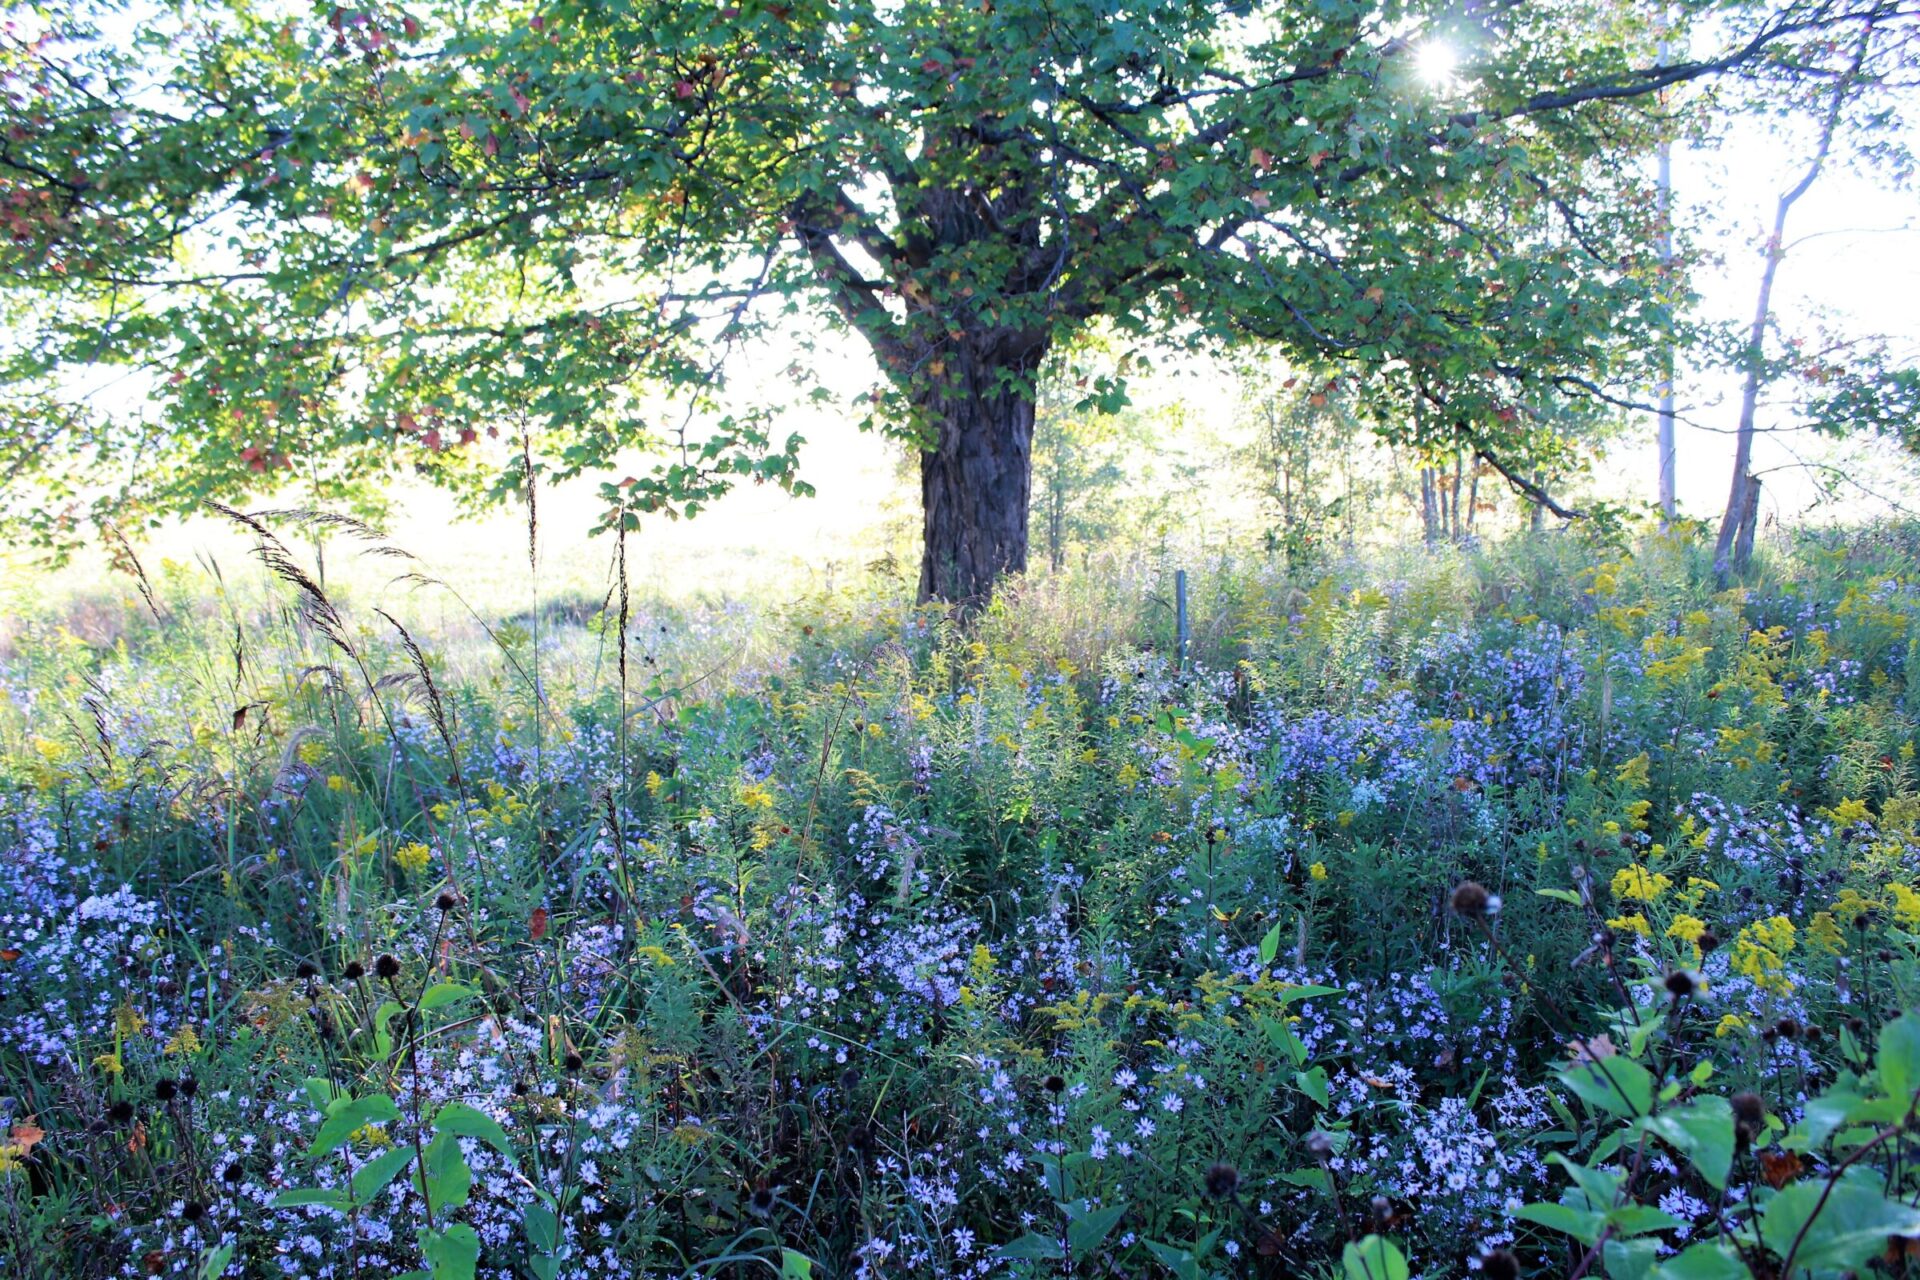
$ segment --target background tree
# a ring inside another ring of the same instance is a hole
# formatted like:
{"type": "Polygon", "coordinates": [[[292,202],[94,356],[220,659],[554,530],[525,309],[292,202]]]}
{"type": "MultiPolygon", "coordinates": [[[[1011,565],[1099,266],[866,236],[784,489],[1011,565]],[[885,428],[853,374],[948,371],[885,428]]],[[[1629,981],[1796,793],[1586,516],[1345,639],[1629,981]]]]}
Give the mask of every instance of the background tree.
{"type": "MultiPolygon", "coordinates": [[[[748,388],[728,359],[772,326],[832,315],[867,341],[879,375],[865,419],[921,446],[922,596],[973,602],[1026,561],[1035,377],[1049,353],[1103,319],[1125,336],[1260,335],[1292,354],[1398,370],[1397,397],[1423,397],[1422,428],[1527,487],[1514,405],[1541,386],[1644,387],[1654,301],[1641,158],[1652,143],[1644,102],[1665,87],[1754,64],[1779,42],[1905,12],[1894,0],[1806,0],[1678,6],[1677,25],[1711,12],[1716,52],[1660,66],[1642,17],[1607,5],[1275,0],[1240,6],[1100,0],[660,1],[636,9],[589,0],[378,3],[298,13],[214,0],[176,0],[131,18],[113,3],[14,18],[0,54],[0,203],[8,220],[7,476],[38,475],[102,510],[172,511],[300,477],[335,491],[413,468],[470,493],[509,491],[523,474],[503,434],[561,476],[606,467],[635,444],[655,450],[656,464],[607,491],[613,521],[660,508],[688,514],[743,479],[800,489],[797,437],[777,434],[778,385],[807,390],[808,361],[748,388]],[[131,375],[151,404],[117,409],[100,398],[100,366],[131,375]]],[[[88,513],[32,496],[12,508],[55,539],[88,513]]]]}
{"type": "Polygon", "coordinates": [[[1913,23],[1866,15],[1844,27],[1782,49],[1772,66],[1781,76],[1780,96],[1764,105],[1775,111],[1808,113],[1814,120],[1808,153],[1792,184],[1779,194],[1765,242],[1753,316],[1735,362],[1743,375],[1730,488],[1716,540],[1715,565],[1720,577],[1745,569],[1753,547],[1761,489],[1752,461],[1762,390],[1785,370],[1804,365],[1792,341],[1783,359],[1769,357],[1768,340],[1775,326],[1773,293],[1778,271],[1790,248],[1786,232],[1793,209],[1827,169],[1837,146],[1854,148],[1865,159],[1889,162],[1902,173],[1910,164],[1893,131],[1899,117],[1890,114],[1889,90],[1911,86],[1920,36],[1913,23]]]}

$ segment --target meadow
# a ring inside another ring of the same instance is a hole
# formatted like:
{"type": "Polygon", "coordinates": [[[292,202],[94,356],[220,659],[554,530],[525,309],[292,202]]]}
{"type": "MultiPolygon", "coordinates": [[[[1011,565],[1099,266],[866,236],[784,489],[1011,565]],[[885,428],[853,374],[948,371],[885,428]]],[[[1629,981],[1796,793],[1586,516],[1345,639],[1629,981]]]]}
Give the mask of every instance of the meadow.
{"type": "Polygon", "coordinates": [[[148,564],[111,600],[14,594],[0,665],[0,1253],[20,1280],[91,1277],[926,1277],[1753,1277],[1906,1274],[1920,1245],[1920,1020],[1920,867],[1919,529],[1890,524],[1782,538],[1723,589],[1706,546],[1685,532],[1615,547],[1549,534],[1478,549],[1334,551],[1288,572],[1262,557],[1192,562],[1194,643],[1183,665],[1174,646],[1169,555],[1112,558],[1014,584],[967,624],[858,573],[804,595],[662,601],[620,574],[530,610],[467,609],[441,585],[355,586],[420,572],[369,528],[286,513],[241,527],[256,564],[148,564]]]}

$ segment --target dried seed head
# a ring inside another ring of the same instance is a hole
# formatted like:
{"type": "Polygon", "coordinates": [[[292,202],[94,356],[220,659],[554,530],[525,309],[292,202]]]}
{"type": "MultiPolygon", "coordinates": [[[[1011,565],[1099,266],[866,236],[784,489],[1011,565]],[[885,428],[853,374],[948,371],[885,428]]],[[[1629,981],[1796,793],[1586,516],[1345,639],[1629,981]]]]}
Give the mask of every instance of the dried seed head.
{"type": "Polygon", "coordinates": [[[1451,898],[1452,910],[1466,919],[1482,919],[1497,912],[1500,906],[1500,899],[1491,893],[1482,885],[1474,881],[1462,881],[1453,891],[1451,898]]]}
{"type": "Polygon", "coordinates": [[[1042,1082],[1044,1089],[1049,1093],[1057,1095],[1064,1091],[1066,1084],[1063,1078],[1057,1074],[1049,1074],[1042,1082]]]}
{"type": "Polygon", "coordinates": [[[114,1123],[123,1125],[131,1121],[134,1116],[134,1109],[131,1103],[125,1100],[120,1100],[112,1104],[108,1113],[110,1118],[114,1123]]]}
{"type": "Polygon", "coordinates": [[[1482,1274],[1489,1280],[1518,1280],[1520,1269],[1517,1257],[1509,1249],[1497,1248],[1488,1252],[1482,1259],[1482,1274]]]}
{"type": "Polygon", "coordinates": [[[383,980],[390,980],[398,976],[401,967],[398,959],[390,953],[383,953],[374,960],[374,971],[377,977],[383,980]]]}
{"type": "Polygon", "coordinates": [[[301,961],[296,968],[296,975],[301,980],[311,980],[319,976],[320,971],[317,966],[310,961],[301,961]]]}
{"type": "Polygon", "coordinates": [[[1697,991],[1699,984],[1698,975],[1687,969],[1676,969],[1668,974],[1664,984],[1667,991],[1677,1000],[1692,996],[1697,991]]]}
{"type": "Polygon", "coordinates": [[[1240,1172],[1231,1164],[1217,1161],[1206,1169],[1204,1179],[1207,1194],[1212,1198],[1220,1200],[1230,1199],[1236,1194],[1240,1183],[1240,1172]]]}
{"type": "Polygon", "coordinates": [[[1716,949],[1720,945],[1720,940],[1716,932],[1709,928],[1702,931],[1696,940],[1696,945],[1703,957],[1716,949]]]}
{"type": "Polygon", "coordinates": [[[435,899],[435,908],[444,914],[452,912],[458,904],[458,900],[454,894],[444,890],[435,899]]]}
{"type": "Polygon", "coordinates": [[[347,963],[343,971],[345,978],[350,981],[358,981],[363,978],[366,972],[365,966],[358,960],[354,960],[347,963]]]}
{"type": "Polygon", "coordinates": [[[164,1103],[170,1101],[177,1095],[177,1084],[173,1079],[164,1077],[155,1082],[154,1093],[157,1100],[164,1103]]]}
{"type": "Polygon", "coordinates": [[[1316,1160],[1324,1160],[1333,1152],[1333,1145],[1331,1137],[1323,1130],[1315,1129],[1308,1134],[1305,1140],[1307,1150],[1316,1160]]]}

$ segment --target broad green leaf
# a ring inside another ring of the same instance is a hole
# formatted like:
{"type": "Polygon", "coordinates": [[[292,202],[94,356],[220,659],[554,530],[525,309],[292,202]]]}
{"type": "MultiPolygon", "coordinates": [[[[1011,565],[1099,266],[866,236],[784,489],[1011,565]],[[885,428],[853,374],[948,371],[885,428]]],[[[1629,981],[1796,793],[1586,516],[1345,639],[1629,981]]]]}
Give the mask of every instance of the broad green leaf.
{"type": "Polygon", "coordinates": [[[476,1139],[486,1143],[502,1154],[511,1157],[513,1153],[512,1143],[502,1127],[494,1118],[466,1103],[455,1101],[443,1105],[435,1116],[433,1126],[436,1132],[453,1134],[476,1139]]]}
{"type": "Polygon", "coordinates": [[[1127,1203],[1123,1201],[1113,1205],[1085,1211],[1070,1218],[1067,1229],[1068,1245],[1074,1261],[1083,1260],[1097,1250],[1115,1226],[1125,1215],[1127,1203]]]}
{"type": "Polygon", "coordinates": [[[1713,1188],[1725,1188],[1735,1148],[1731,1108],[1726,1099],[1714,1096],[1701,1096],[1682,1106],[1661,1111],[1644,1122],[1644,1127],[1684,1154],[1713,1188]]]}
{"type": "Polygon", "coordinates": [[[1004,1260],[1059,1260],[1063,1257],[1058,1239],[1035,1233],[1029,1233],[1001,1247],[996,1255],[1004,1260]]]}
{"type": "Polygon", "coordinates": [[[214,1280],[223,1275],[235,1252],[235,1246],[231,1241],[207,1250],[198,1274],[200,1280],[214,1280]]]}
{"type": "Polygon", "coordinates": [[[1571,1236],[1585,1244],[1591,1245],[1597,1241],[1605,1227],[1605,1215],[1601,1212],[1554,1203],[1537,1202],[1524,1205],[1514,1215],[1519,1218],[1571,1236]]]}
{"type": "Polygon", "coordinates": [[[1368,1235],[1360,1240],[1347,1243],[1342,1254],[1342,1264],[1345,1280],[1409,1280],[1410,1270],[1405,1256],[1396,1245],[1379,1235],[1368,1235]]]}
{"type": "Polygon", "coordinates": [[[385,1094],[373,1094],[362,1097],[337,1099],[329,1108],[329,1114],[318,1130],[309,1152],[310,1157],[319,1158],[338,1148],[357,1130],[368,1124],[384,1124],[399,1118],[399,1111],[391,1097],[385,1094]]]}
{"type": "Polygon", "coordinates": [[[1609,1238],[1603,1246],[1602,1255],[1605,1273],[1610,1280],[1647,1280],[1658,1257],[1659,1242],[1649,1239],[1629,1239],[1609,1238]]]}
{"type": "Polygon", "coordinates": [[[474,989],[461,984],[449,982],[441,982],[428,987],[422,994],[419,1004],[421,1011],[431,1011],[472,997],[478,993],[474,989]]]}
{"type": "Polygon", "coordinates": [[[1651,1108],[1653,1096],[1653,1080],[1651,1074],[1638,1063],[1617,1055],[1603,1059],[1577,1062],[1562,1068],[1558,1076],[1571,1090],[1591,1105],[1610,1114],[1629,1119],[1647,1114],[1651,1108]]]}
{"type": "Polygon", "coordinates": [[[422,1255],[429,1265],[433,1280],[474,1280],[480,1253],[480,1242],[474,1228],[467,1223],[455,1223],[439,1231],[422,1230],[417,1234],[422,1255]]]}
{"type": "Polygon", "coordinates": [[[1884,1249],[1891,1235],[1920,1235],[1920,1208],[1889,1200],[1873,1175],[1848,1176],[1833,1184],[1829,1194],[1825,1180],[1809,1180],[1792,1183],[1766,1203],[1759,1233],[1767,1247],[1783,1258],[1804,1226],[1807,1232],[1795,1256],[1795,1268],[1805,1267],[1817,1271],[1860,1270],[1884,1249]]]}
{"type": "Polygon", "coordinates": [[[1909,1103],[1916,1091],[1920,1091],[1920,1020],[1911,1014],[1905,1014],[1884,1026],[1880,1032],[1877,1044],[1876,1067],[1883,1086],[1891,1096],[1909,1103]]]}
{"type": "Polygon", "coordinates": [[[1725,1244],[1709,1240],[1691,1245],[1655,1268],[1653,1274],[1656,1280],[1750,1280],[1751,1273],[1745,1263],[1732,1248],[1725,1244]]]}
{"type": "Polygon", "coordinates": [[[425,1149],[425,1190],[436,1212],[465,1205],[470,1194],[472,1175],[456,1135],[450,1132],[440,1132],[425,1149]]]}
{"type": "Polygon", "coordinates": [[[814,1261],[809,1257],[790,1248],[782,1248],[781,1280],[812,1280],[813,1276],[814,1261]]]}
{"type": "Polygon", "coordinates": [[[371,1202],[416,1157],[412,1147],[395,1147],[374,1158],[354,1171],[350,1183],[354,1202],[364,1205],[371,1202]]]}

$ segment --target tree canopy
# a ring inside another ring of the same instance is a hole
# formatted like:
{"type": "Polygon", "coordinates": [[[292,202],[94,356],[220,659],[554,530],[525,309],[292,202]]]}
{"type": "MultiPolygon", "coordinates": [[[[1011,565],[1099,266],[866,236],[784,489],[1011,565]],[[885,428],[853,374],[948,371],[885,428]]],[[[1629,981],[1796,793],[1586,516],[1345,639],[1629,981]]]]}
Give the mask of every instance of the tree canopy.
{"type": "Polygon", "coordinates": [[[1699,57],[1657,59],[1654,5],[1440,0],[855,0],[448,2],[308,8],[179,0],[160,7],[48,8],[10,18],[0,53],[0,208],[5,210],[4,467],[11,516],[56,541],[92,518],[175,511],[299,478],[342,492],[412,469],[471,493],[511,492],[528,460],[562,475],[608,469],[625,448],[650,446],[656,465],[607,488],[611,520],[662,508],[688,514],[742,480],[806,488],[771,385],[813,391],[808,362],[743,378],[737,357],[767,331],[841,323],[871,345],[877,378],[859,417],[922,446],[928,541],[922,594],[962,600],[1024,563],[1033,382],[1047,352],[1096,326],[1140,340],[1254,339],[1367,371],[1373,407],[1398,440],[1470,448],[1519,485],[1541,397],[1571,393],[1625,400],[1653,382],[1651,336],[1668,323],[1677,284],[1656,270],[1645,157],[1659,126],[1662,88],[1819,49],[1862,22],[1911,19],[1893,0],[1786,0],[1663,6],[1699,57]]]}

